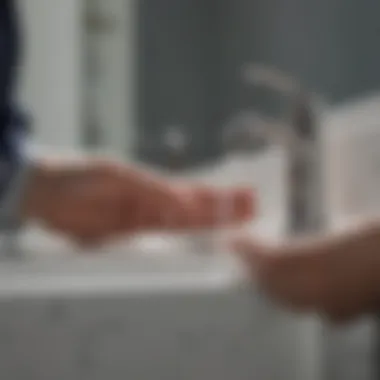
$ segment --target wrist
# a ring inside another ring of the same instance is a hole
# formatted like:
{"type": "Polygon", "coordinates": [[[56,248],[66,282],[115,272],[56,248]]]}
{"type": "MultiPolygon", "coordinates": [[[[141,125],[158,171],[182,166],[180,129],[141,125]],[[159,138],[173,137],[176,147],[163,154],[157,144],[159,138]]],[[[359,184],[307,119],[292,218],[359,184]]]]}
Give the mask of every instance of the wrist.
{"type": "Polygon", "coordinates": [[[51,196],[53,190],[51,185],[52,181],[52,176],[51,169],[40,163],[35,163],[30,169],[29,177],[25,187],[24,197],[21,203],[21,219],[26,222],[41,219],[46,209],[48,201],[51,196]]]}

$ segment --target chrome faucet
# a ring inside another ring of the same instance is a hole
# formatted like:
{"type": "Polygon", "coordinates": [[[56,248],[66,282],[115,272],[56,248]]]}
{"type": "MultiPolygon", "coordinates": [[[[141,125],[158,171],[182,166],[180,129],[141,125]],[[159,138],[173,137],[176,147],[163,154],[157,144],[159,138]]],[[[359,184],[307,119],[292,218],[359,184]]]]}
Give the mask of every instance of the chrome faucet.
{"type": "MultiPolygon", "coordinates": [[[[318,119],[325,103],[319,96],[305,90],[297,81],[277,70],[266,66],[252,64],[243,69],[243,79],[247,84],[266,88],[290,99],[290,111],[285,120],[261,116],[259,124],[256,116],[252,119],[251,127],[253,131],[252,135],[256,140],[260,139],[261,143],[281,145],[285,148],[288,160],[287,165],[288,190],[287,199],[288,214],[287,231],[289,235],[318,233],[326,226],[325,213],[324,188],[322,171],[321,132],[318,119]]],[[[245,117],[250,118],[249,113],[245,117]]]]}
{"type": "MultiPolygon", "coordinates": [[[[285,149],[287,160],[286,164],[287,172],[285,177],[287,181],[286,216],[286,237],[294,237],[321,233],[327,226],[326,211],[325,188],[323,172],[322,131],[319,120],[326,107],[320,97],[304,89],[297,81],[275,69],[269,67],[257,65],[249,65],[243,72],[245,83],[273,91],[291,100],[286,118],[261,117],[262,122],[258,123],[256,117],[252,120],[251,127],[253,131],[251,135],[264,142],[268,145],[279,145],[285,149]]],[[[305,322],[305,332],[310,335],[311,345],[306,345],[304,349],[309,351],[310,361],[310,367],[305,378],[316,380],[326,379],[330,377],[328,366],[329,357],[325,348],[329,345],[329,333],[319,319],[307,318],[305,322]]]]}

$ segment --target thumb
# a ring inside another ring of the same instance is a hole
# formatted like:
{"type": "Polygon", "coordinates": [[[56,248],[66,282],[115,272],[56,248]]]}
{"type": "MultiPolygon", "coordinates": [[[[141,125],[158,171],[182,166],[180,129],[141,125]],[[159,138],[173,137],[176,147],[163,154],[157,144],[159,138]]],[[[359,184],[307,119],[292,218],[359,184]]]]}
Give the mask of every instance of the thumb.
{"type": "Polygon", "coordinates": [[[274,246],[264,242],[257,239],[253,239],[248,236],[240,236],[232,239],[231,244],[232,251],[236,253],[242,260],[250,264],[254,264],[260,266],[271,261],[275,257],[277,256],[277,251],[274,246]]]}

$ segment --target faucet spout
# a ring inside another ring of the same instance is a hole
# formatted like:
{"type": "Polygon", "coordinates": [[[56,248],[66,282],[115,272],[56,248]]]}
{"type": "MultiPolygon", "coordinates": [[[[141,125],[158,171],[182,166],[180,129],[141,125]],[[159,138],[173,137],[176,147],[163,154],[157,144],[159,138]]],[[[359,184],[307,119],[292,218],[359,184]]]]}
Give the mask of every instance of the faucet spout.
{"type": "Polygon", "coordinates": [[[319,115],[325,102],[322,101],[320,96],[304,89],[300,82],[276,69],[263,65],[253,64],[247,66],[243,71],[243,78],[247,84],[269,89],[290,98],[289,112],[285,120],[270,119],[267,123],[259,125],[252,125],[256,133],[265,138],[268,144],[281,144],[287,152],[288,162],[288,171],[287,175],[288,187],[287,201],[288,211],[288,232],[292,235],[307,234],[320,231],[325,226],[325,215],[324,188],[322,170],[323,165],[321,147],[321,129],[319,123],[319,115]]]}

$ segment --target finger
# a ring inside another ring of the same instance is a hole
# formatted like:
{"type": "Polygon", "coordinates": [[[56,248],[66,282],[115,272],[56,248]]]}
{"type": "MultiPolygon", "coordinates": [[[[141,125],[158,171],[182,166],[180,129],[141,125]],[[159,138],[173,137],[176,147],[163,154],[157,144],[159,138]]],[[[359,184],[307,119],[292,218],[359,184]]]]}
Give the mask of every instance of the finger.
{"type": "Polygon", "coordinates": [[[255,204],[254,195],[252,189],[246,189],[242,188],[242,189],[231,190],[227,192],[226,197],[231,206],[230,208],[221,222],[222,224],[227,223],[227,224],[241,222],[245,222],[252,219],[255,213],[255,204]]]}
{"type": "Polygon", "coordinates": [[[242,210],[241,199],[234,193],[207,188],[191,187],[177,189],[179,196],[185,203],[175,203],[163,206],[157,203],[151,206],[146,212],[145,226],[149,227],[174,231],[179,230],[190,230],[208,228],[214,228],[228,223],[232,220],[241,220],[242,210]],[[229,208],[234,210],[237,209],[239,214],[230,213],[227,218],[222,214],[223,202],[230,206],[229,208]]]}
{"type": "Polygon", "coordinates": [[[259,265],[267,262],[277,256],[273,247],[260,242],[246,236],[233,238],[230,244],[233,251],[244,261],[252,264],[253,263],[259,265]]]}
{"type": "Polygon", "coordinates": [[[130,211],[126,211],[126,220],[131,230],[148,232],[154,230],[171,230],[183,228],[186,218],[191,219],[192,210],[189,195],[179,189],[172,192],[172,203],[170,204],[161,202],[161,200],[154,197],[149,197],[140,194],[139,198],[131,205],[132,213],[130,211]]]}
{"type": "Polygon", "coordinates": [[[170,210],[169,229],[193,229],[215,228],[244,222],[253,217],[253,198],[251,190],[242,189],[234,190],[221,190],[208,187],[202,187],[197,186],[184,189],[188,199],[186,208],[178,209],[174,207],[170,210]]]}
{"type": "Polygon", "coordinates": [[[174,203],[167,207],[163,210],[164,214],[162,219],[158,221],[162,223],[159,227],[173,231],[187,229],[197,229],[214,226],[219,204],[214,190],[200,188],[192,186],[188,186],[180,190],[187,201],[186,207],[179,206],[178,204],[174,203]]]}
{"type": "Polygon", "coordinates": [[[161,212],[166,209],[176,208],[180,210],[184,209],[188,209],[188,191],[185,189],[181,189],[173,184],[169,181],[157,175],[145,171],[133,169],[129,169],[125,176],[125,182],[126,192],[134,192],[140,201],[139,204],[149,203],[149,207],[161,212]]]}
{"type": "Polygon", "coordinates": [[[97,241],[101,241],[118,232],[119,226],[119,221],[115,218],[115,214],[108,210],[102,210],[98,208],[93,210],[84,210],[80,211],[76,210],[62,210],[59,214],[52,218],[49,224],[50,228],[76,240],[84,242],[81,244],[96,244],[97,241]]]}
{"type": "Polygon", "coordinates": [[[229,199],[225,199],[227,202],[224,204],[225,195],[215,189],[210,188],[206,187],[195,187],[191,189],[193,196],[193,200],[194,216],[190,223],[188,227],[194,229],[212,228],[215,227],[218,220],[222,219],[223,213],[223,208],[227,203],[229,199]]]}
{"type": "Polygon", "coordinates": [[[135,217],[139,219],[137,224],[139,229],[156,229],[173,230],[212,228],[243,222],[252,218],[254,211],[254,205],[252,191],[247,189],[229,190],[221,190],[196,186],[176,187],[172,186],[160,185],[161,189],[156,186],[151,194],[149,190],[144,189],[139,192],[139,197],[137,202],[139,205],[135,217]],[[161,200],[165,198],[164,202],[161,200]]]}

